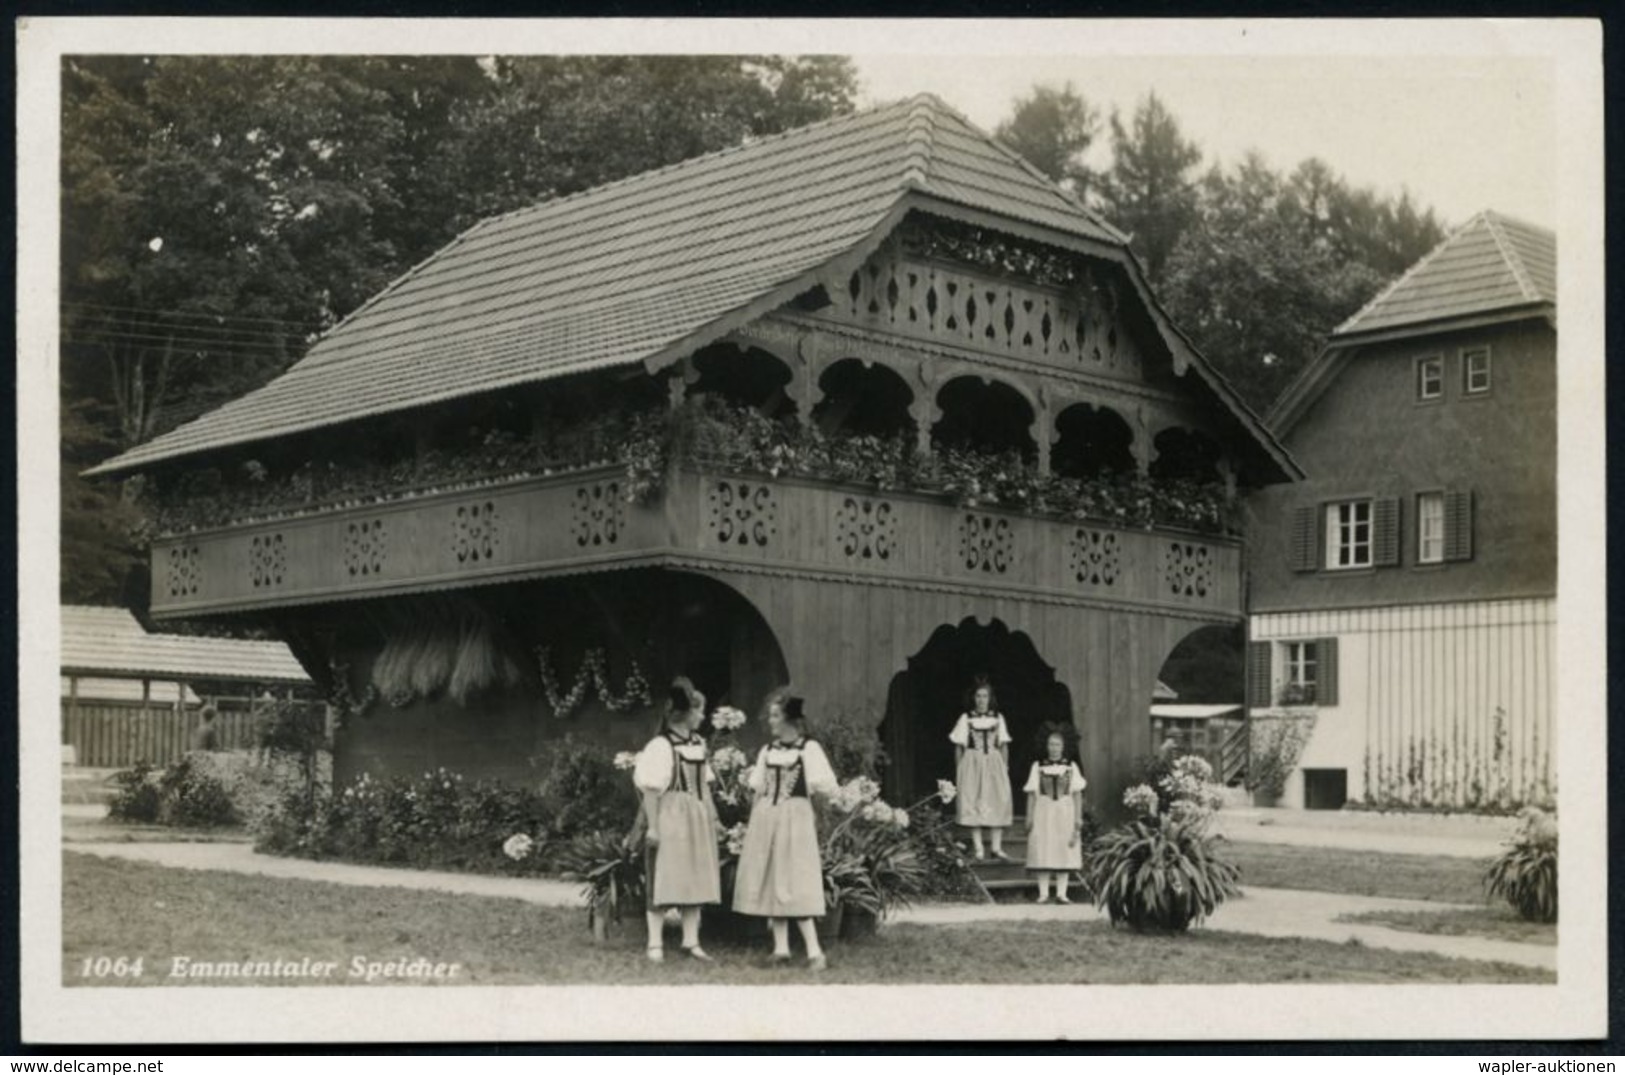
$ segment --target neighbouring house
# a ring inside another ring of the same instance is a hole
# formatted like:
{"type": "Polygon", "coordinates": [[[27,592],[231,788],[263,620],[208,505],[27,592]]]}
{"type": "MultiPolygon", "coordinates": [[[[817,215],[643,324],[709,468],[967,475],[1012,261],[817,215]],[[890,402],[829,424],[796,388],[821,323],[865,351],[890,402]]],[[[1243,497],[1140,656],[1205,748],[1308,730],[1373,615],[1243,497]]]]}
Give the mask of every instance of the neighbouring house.
{"type": "Polygon", "coordinates": [[[1346,802],[1472,809],[1549,802],[1555,790],[1552,661],[1556,582],[1556,318],[1555,235],[1547,230],[1486,211],[1464,225],[1334,332],[1323,351],[1275,405],[1268,420],[1309,477],[1302,484],[1259,491],[1252,502],[1248,698],[1255,744],[1278,744],[1297,757],[1283,797],[1288,806],[1337,807],[1346,802]]]}
{"type": "Polygon", "coordinates": [[[353,313],[277,380],[95,469],[100,474],[141,475],[161,533],[152,547],[152,614],[271,627],[344,713],[334,749],[337,780],[445,766],[472,776],[529,780],[565,737],[626,746],[653,732],[668,678],[686,673],[711,700],[759,714],[770,691],[789,682],[806,697],[814,730],[835,716],[877,730],[889,755],[888,794],[906,800],[954,771],[949,732],[977,672],[991,676],[1016,737],[1011,766],[1023,777],[1047,722],[1074,722],[1096,802],[1110,809],[1152,745],[1146,710],[1166,656],[1192,631],[1244,623],[1239,495],[1300,476],[1290,457],[1160,309],[1123,235],[945,105],[928,95],[789,132],[481,222],[353,313]]]}
{"type": "Polygon", "coordinates": [[[204,704],[217,709],[221,749],[246,749],[254,745],[254,708],[269,693],[316,703],[310,678],[282,642],[149,633],[127,609],[68,605],[61,608],[62,743],[77,765],[115,769],[141,762],[167,766],[188,750],[204,704]]]}

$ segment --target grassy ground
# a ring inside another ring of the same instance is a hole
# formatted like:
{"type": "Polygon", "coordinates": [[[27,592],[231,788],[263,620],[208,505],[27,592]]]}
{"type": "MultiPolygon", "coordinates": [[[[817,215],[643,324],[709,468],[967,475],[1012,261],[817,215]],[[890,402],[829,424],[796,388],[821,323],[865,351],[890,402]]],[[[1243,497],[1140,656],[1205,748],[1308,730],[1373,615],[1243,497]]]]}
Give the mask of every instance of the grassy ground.
{"type": "Polygon", "coordinates": [[[1484,903],[1485,895],[1482,878],[1489,861],[1458,858],[1226,841],[1222,854],[1242,868],[1242,885],[1247,885],[1469,904],[1484,903]]]}
{"type": "Polygon", "coordinates": [[[1429,911],[1376,911],[1340,916],[1339,921],[1383,926],[1404,931],[1438,935],[1483,937],[1496,940],[1553,945],[1557,943],[1557,924],[1528,922],[1521,919],[1508,906],[1487,906],[1482,908],[1429,911]]]}
{"type": "Polygon", "coordinates": [[[633,924],[602,946],[592,943],[581,911],[543,908],[516,901],[179,870],[68,853],[64,857],[64,984],[121,984],[83,975],[86,957],[144,957],[143,977],[122,984],[275,984],[277,979],[193,980],[167,977],[177,955],[197,961],[299,960],[305,957],[339,964],[334,981],[345,984],[353,956],[377,962],[417,958],[460,965],[454,984],[659,984],[685,982],[718,984],[903,983],[1548,982],[1553,976],[1539,970],[1346,945],[1202,931],[1183,937],[1139,936],[1094,922],[1058,929],[1054,923],[982,923],[959,926],[895,925],[871,940],[833,947],[828,974],[760,966],[763,949],[711,946],[718,964],[704,967],[670,954],[671,963],[651,966],[643,958],[641,929],[633,924]]]}

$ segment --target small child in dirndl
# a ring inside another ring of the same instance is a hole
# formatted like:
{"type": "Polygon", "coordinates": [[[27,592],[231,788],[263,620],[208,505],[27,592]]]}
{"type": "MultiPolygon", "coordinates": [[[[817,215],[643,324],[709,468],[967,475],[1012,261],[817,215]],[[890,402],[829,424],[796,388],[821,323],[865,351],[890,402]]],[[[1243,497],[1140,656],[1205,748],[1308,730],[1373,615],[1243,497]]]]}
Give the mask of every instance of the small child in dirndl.
{"type": "Polygon", "coordinates": [[[821,972],[828,965],[817,936],[815,920],[826,912],[820,847],[811,795],[828,795],[837,789],[837,779],[820,744],[806,736],[803,699],[787,696],[770,702],[767,722],[773,739],[762,748],[746,781],[754,799],[737,867],[733,907],[740,914],[768,918],[773,940],[772,961],[783,963],[791,959],[788,921],[795,920],[807,951],[809,968],[821,972]]]}
{"type": "Polygon", "coordinates": [[[711,771],[705,742],[695,731],[703,716],[703,703],[695,692],[680,683],[672,686],[668,699],[668,711],[661,731],[639,754],[632,778],[640,793],[645,830],[648,945],[648,959],[658,962],[664,959],[664,929],[666,908],[680,909],[683,952],[696,960],[712,961],[699,942],[701,906],[721,901],[720,875],[711,771]]]}
{"type": "Polygon", "coordinates": [[[983,829],[988,833],[993,857],[1009,861],[1002,848],[1003,832],[1013,821],[1013,800],[1008,768],[1008,747],[1011,740],[1004,718],[996,709],[996,699],[991,685],[980,677],[974,689],[971,710],[961,714],[949,737],[956,746],[957,823],[970,829],[975,860],[984,859],[983,829]]]}
{"type": "Polygon", "coordinates": [[[1036,874],[1039,904],[1049,902],[1050,880],[1054,878],[1057,904],[1070,904],[1067,892],[1070,874],[1082,868],[1082,794],[1087,783],[1077,764],[1066,757],[1064,738],[1059,731],[1047,737],[1045,757],[1033,763],[1025,788],[1027,795],[1027,870],[1036,874]]]}

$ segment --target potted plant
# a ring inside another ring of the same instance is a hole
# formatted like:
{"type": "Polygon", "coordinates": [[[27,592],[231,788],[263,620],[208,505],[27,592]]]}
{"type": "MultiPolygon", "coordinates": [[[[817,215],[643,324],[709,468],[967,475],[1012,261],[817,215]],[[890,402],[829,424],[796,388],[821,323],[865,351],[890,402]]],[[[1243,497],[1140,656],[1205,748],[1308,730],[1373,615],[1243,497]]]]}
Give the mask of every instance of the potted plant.
{"type": "Polygon", "coordinates": [[[1238,894],[1239,868],[1224,860],[1208,828],[1221,799],[1206,761],[1193,755],[1177,759],[1154,787],[1146,782],[1127,789],[1122,800],[1135,817],[1093,841],[1085,860],[1084,877],[1096,905],[1107,912],[1114,926],[1122,923],[1137,931],[1183,932],[1215,911],[1226,899],[1238,894]]]}
{"type": "Polygon", "coordinates": [[[1537,807],[1526,807],[1520,814],[1520,825],[1509,846],[1487,871],[1485,879],[1488,896],[1504,898],[1525,921],[1555,923],[1558,913],[1557,868],[1558,832],[1555,818],[1537,807]]]}

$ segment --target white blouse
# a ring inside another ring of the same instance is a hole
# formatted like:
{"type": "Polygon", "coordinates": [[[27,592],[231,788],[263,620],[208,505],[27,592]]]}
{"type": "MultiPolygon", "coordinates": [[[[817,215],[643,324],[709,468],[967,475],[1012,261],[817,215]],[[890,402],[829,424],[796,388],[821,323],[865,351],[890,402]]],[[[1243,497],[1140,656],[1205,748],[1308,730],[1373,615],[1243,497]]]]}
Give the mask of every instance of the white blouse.
{"type": "Polygon", "coordinates": [[[995,713],[984,716],[974,716],[968,713],[962,713],[949,736],[950,741],[961,747],[968,747],[970,739],[969,732],[973,729],[979,732],[983,732],[996,729],[994,736],[995,745],[1006,745],[1012,741],[1002,714],[995,713]]]}
{"type": "Polygon", "coordinates": [[[782,766],[793,764],[799,755],[802,764],[803,778],[809,794],[829,794],[837,790],[839,784],[822,746],[810,738],[799,747],[770,743],[759,751],[755,764],[746,778],[747,785],[754,793],[761,794],[767,784],[766,770],[769,765],[782,766]]]}
{"type": "MultiPolygon", "coordinates": [[[[673,779],[674,757],[679,755],[687,762],[705,762],[708,756],[704,741],[698,738],[675,746],[663,734],[651,740],[639,754],[633,772],[633,784],[640,790],[662,792],[670,789],[673,779]]],[[[708,784],[714,782],[714,776],[708,764],[703,768],[703,779],[708,784]]]]}
{"type": "Polygon", "coordinates": [[[1088,784],[1076,763],[1063,761],[1057,763],[1047,762],[1033,762],[1029,777],[1023,790],[1027,793],[1039,793],[1041,789],[1041,776],[1059,777],[1066,774],[1069,778],[1068,794],[1080,794],[1088,784]]]}

